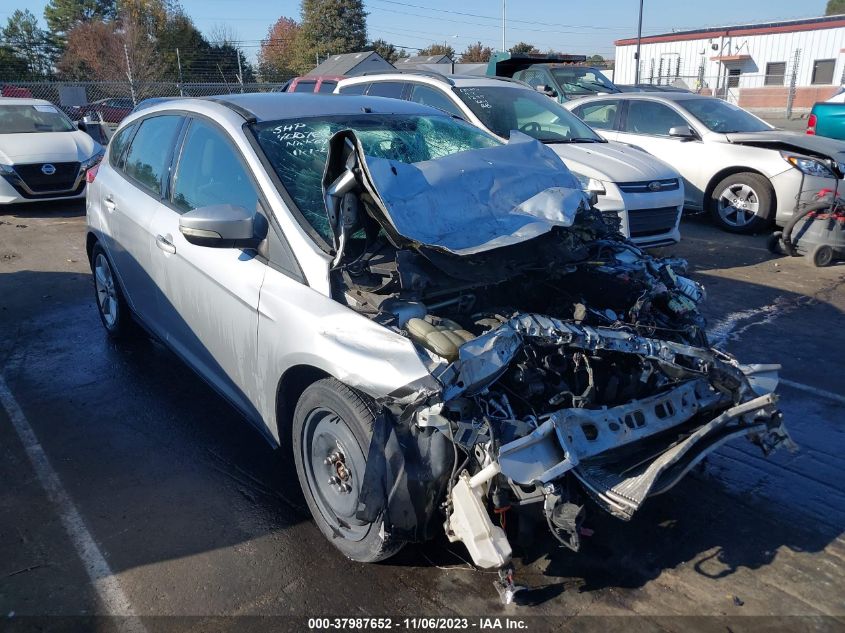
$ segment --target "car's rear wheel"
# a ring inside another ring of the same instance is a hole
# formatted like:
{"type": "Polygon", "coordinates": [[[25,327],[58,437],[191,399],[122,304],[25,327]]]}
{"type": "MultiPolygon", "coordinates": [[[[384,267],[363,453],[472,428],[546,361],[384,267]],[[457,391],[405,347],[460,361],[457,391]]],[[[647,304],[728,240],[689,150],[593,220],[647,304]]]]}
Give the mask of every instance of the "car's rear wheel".
{"type": "Polygon", "coordinates": [[[136,331],[132,317],[113,269],[109,258],[100,244],[95,244],[92,250],[91,259],[91,266],[94,279],[95,298],[101,321],[109,336],[115,339],[123,339],[134,335],[136,331]]]}
{"type": "Polygon", "coordinates": [[[387,533],[381,518],[372,523],[360,520],[356,516],[375,417],[375,408],[372,401],[333,378],[326,378],[313,383],[302,394],[294,412],[292,428],[292,444],[297,473],[307,504],[319,528],[334,546],[350,559],[362,562],[374,562],[388,558],[400,550],[403,544],[387,533]]]}
{"type": "Polygon", "coordinates": [[[726,231],[745,234],[756,233],[770,226],[774,218],[774,194],[768,179],[756,173],[744,172],[730,175],[716,184],[711,193],[709,202],[710,212],[717,224],[726,231]]]}

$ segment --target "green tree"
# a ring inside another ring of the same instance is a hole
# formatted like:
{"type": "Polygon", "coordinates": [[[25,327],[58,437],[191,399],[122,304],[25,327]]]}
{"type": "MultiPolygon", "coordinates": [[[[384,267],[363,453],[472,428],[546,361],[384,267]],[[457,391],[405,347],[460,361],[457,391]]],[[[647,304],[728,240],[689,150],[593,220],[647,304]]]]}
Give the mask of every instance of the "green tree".
{"type": "Polygon", "coordinates": [[[427,47],[419,50],[418,54],[424,56],[436,56],[445,55],[454,61],[455,57],[455,51],[453,47],[445,44],[434,43],[427,47]]]}
{"type": "Polygon", "coordinates": [[[161,57],[163,75],[162,79],[173,81],[201,81],[206,80],[202,75],[207,74],[211,69],[207,65],[207,59],[211,46],[196,27],[190,17],[184,14],[180,9],[167,16],[163,26],[156,35],[156,47],[161,57]],[[179,70],[181,64],[181,77],[179,70]]]}
{"type": "Polygon", "coordinates": [[[366,14],[362,0],[303,0],[301,7],[301,30],[297,45],[297,68],[299,72],[306,72],[315,66],[318,59],[322,61],[330,55],[361,51],[365,49],[367,42],[366,14]]]}
{"type": "Polygon", "coordinates": [[[117,0],[49,0],[44,10],[44,16],[49,29],[53,34],[63,38],[76,25],[94,20],[111,20],[117,15],[117,0]]]}
{"type": "Polygon", "coordinates": [[[825,11],[825,15],[834,15],[845,14],[845,0],[828,0],[825,11]]]}
{"type": "Polygon", "coordinates": [[[14,57],[22,61],[24,65],[22,76],[16,77],[20,79],[36,80],[50,77],[58,54],[56,43],[48,32],[39,27],[37,17],[28,10],[15,10],[9,18],[1,33],[4,45],[12,53],[14,57]]]}
{"type": "Polygon", "coordinates": [[[461,55],[459,62],[462,63],[485,63],[489,61],[493,51],[492,47],[481,45],[483,44],[479,41],[470,45],[461,55]]]}
{"type": "Polygon", "coordinates": [[[14,49],[4,43],[0,43],[0,80],[18,80],[22,77],[25,77],[28,70],[26,60],[14,49]]]}
{"type": "Polygon", "coordinates": [[[605,63],[606,61],[604,57],[597,54],[595,54],[588,57],[586,61],[591,64],[596,65],[600,65],[605,63]]]}
{"type": "Polygon", "coordinates": [[[393,44],[381,39],[376,39],[369,43],[366,50],[372,50],[376,52],[384,59],[393,65],[398,59],[409,57],[409,53],[403,48],[398,48],[393,44]]]}
{"type": "Polygon", "coordinates": [[[525,42],[519,42],[510,48],[509,51],[512,54],[538,54],[540,51],[532,44],[525,42]]]}

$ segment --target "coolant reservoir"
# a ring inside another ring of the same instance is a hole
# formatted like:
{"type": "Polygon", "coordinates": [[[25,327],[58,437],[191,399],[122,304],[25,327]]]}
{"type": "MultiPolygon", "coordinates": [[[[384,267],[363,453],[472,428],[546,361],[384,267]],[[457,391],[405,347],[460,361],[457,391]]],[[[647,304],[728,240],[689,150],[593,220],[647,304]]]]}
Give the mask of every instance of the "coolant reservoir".
{"type": "Polygon", "coordinates": [[[409,334],[412,340],[441,357],[451,362],[458,358],[458,350],[466,342],[476,338],[473,334],[462,328],[460,324],[448,319],[443,319],[427,314],[424,319],[416,318],[409,319],[406,325],[409,334]]]}

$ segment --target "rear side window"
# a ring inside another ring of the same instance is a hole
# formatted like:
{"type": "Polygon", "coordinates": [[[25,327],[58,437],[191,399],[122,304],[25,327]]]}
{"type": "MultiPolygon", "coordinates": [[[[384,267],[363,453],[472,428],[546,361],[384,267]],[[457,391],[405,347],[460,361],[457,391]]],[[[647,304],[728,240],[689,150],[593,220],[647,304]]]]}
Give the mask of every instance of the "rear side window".
{"type": "Polygon", "coordinates": [[[401,98],[404,90],[405,84],[404,82],[374,82],[371,86],[368,92],[368,96],[377,96],[397,99],[401,98]]]}
{"type": "Polygon", "coordinates": [[[412,89],[410,100],[420,104],[434,107],[453,115],[463,118],[466,117],[453,102],[448,97],[437,90],[428,86],[420,84],[415,84],[412,89]]]}
{"type": "Polygon", "coordinates": [[[184,141],[172,191],[172,202],[182,213],[201,207],[222,204],[229,204],[253,211],[257,210],[258,196],[256,188],[237,152],[224,133],[210,124],[196,118],[191,124],[184,141]]]}
{"type": "Polygon", "coordinates": [[[370,84],[366,83],[357,83],[352,85],[342,86],[339,90],[339,94],[356,95],[363,95],[366,91],[370,84]]]}
{"type": "Polygon", "coordinates": [[[308,93],[314,92],[316,82],[312,81],[308,81],[306,82],[299,82],[295,87],[293,91],[298,93],[301,92],[310,92],[308,93]]]}
{"type": "Polygon", "coordinates": [[[576,115],[592,127],[596,129],[613,130],[619,103],[618,101],[605,100],[592,102],[578,107],[573,110],[576,115]]]}
{"type": "Polygon", "coordinates": [[[126,155],[124,173],[156,195],[160,194],[162,178],[166,173],[174,140],[183,120],[179,115],[153,117],[142,121],[138,130],[126,155]]]}
{"type": "Polygon", "coordinates": [[[332,93],[337,85],[337,82],[331,81],[323,81],[320,86],[318,92],[321,93],[332,93]]]}
{"type": "Polygon", "coordinates": [[[116,133],[109,143],[109,164],[116,168],[122,165],[121,159],[125,149],[136,127],[134,123],[116,133]]]}

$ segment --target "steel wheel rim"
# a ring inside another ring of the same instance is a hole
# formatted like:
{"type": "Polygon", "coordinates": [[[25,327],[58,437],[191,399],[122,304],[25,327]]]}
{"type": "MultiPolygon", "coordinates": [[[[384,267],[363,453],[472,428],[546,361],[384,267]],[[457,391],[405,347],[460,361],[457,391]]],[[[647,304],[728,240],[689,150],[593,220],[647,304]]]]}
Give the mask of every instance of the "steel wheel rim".
{"type": "Polygon", "coordinates": [[[366,462],[364,454],[351,430],[339,415],[330,409],[319,407],[314,409],[307,415],[303,428],[300,450],[309,487],[320,514],[333,531],[350,541],[360,541],[367,535],[370,524],[355,518],[366,462]],[[328,462],[336,454],[342,455],[342,465],[348,474],[347,478],[340,477],[338,462],[328,462]],[[339,485],[330,483],[330,479],[336,477],[343,484],[349,489],[344,491],[339,485]]]}
{"type": "Polygon", "coordinates": [[[116,288],[113,275],[107,260],[101,252],[95,259],[94,276],[98,307],[105,323],[110,330],[115,326],[118,316],[118,306],[116,288]]]}
{"type": "Polygon", "coordinates": [[[743,183],[737,183],[728,186],[720,193],[718,201],[718,210],[720,218],[728,225],[736,227],[742,227],[746,226],[759,215],[760,207],[759,197],[756,191],[748,185],[743,183]]]}

